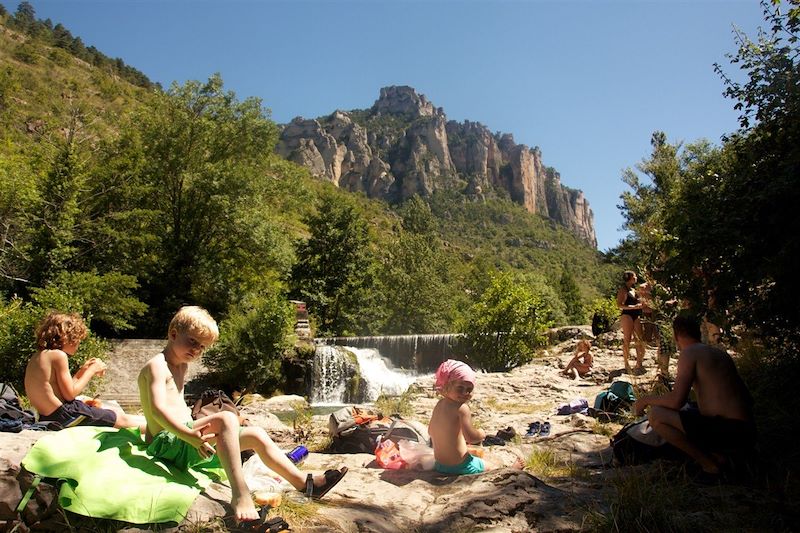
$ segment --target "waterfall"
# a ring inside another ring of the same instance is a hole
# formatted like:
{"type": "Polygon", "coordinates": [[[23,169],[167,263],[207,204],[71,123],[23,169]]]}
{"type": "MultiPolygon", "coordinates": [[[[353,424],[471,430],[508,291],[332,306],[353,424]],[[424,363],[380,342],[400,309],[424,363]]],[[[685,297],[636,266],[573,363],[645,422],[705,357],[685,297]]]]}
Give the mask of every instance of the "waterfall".
{"type": "Polygon", "coordinates": [[[425,334],[423,335],[404,335],[361,337],[344,337],[322,338],[315,339],[315,343],[322,344],[348,346],[359,348],[372,348],[378,350],[382,357],[389,359],[394,366],[407,369],[412,369],[418,372],[433,372],[441,362],[449,358],[464,359],[465,350],[462,345],[463,336],[459,334],[425,334]]]}
{"type": "Polygon", "coordinates": [[[342,350],[335,346],[323,346],[316,346],[313,368],[314,372],[311,399],[314,404],[336,403],[340,404],[344,402],[347,381],[350,374],[350,360],[346,353],[342,350]]]}
{"type": "Polygon", "coordinates": [[[359,348],[331,345],[317,345],[314,357],[312,387],[309,395],[314,405],[373,402],[383,393],[390,395],[401,395],[420,375],[412,370],[396,369],[388,359],[383,357],[378,350],[370,348],[359,348]]]}
{"type": "Polygon", "coordinates": [[[377,350],[369,348],[356,348],[348,347],[356,356],[358,362],[360,375],[365,384],[365,394],[364,401],[375,401],[383,393],[392,396],[401,395],[413,384],[418,376],[412,372],[393,369],[390,362],[387,367],[387,362],[377,350]]]}

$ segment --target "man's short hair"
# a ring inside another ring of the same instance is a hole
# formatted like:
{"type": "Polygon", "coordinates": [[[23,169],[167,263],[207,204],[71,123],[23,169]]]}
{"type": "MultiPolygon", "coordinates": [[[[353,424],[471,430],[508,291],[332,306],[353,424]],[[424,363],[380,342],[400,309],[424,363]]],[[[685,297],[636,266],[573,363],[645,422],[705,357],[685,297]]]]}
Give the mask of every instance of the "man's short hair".
{"type": "Polygon", "coordinates": [[[219,336],[219,330],[216,322],[206,310],[198,306],[182,306],[174,316],[169,324],[168,333],[174,329],[180,333],[191,333],[215,343],[219,336]]]}
{"type": "Polygon", "coordinates": [[[695,316],[682,314],[677,316],[673,321],[673,330],[675,335],[686,337],[699,341],[701,337],[700,319],[695,316]]]}

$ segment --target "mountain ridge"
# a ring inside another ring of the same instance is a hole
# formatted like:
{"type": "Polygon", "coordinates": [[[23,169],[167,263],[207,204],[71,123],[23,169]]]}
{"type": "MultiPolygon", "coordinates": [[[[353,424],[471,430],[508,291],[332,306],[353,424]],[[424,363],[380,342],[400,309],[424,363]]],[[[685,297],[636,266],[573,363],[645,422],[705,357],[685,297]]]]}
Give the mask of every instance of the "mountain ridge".
{"type": "Polygon", "coordinates": [[[515,142],[512,134],[494,134],[482,123],[466,120],[461,123],[449,120],[441,107],[435,107],[425,96],[408,86],[389,86],[381,89],[379,99],[367,110],[335,111],[327,116],[309,120],[299,116],[283,126],[276,151],[280,155],[307,168],[316,176],[330,181],[341,188],[396,203],[401,202],[416,194],[426,197],[439,190],[454,189],[473,199],[483,199],[488,194],[505,195],[532,213],[536,213],[555,221],[595,248],[597,244],[592,211],[582,191],[563,186],[559,172],[542,164],[541,151],[515,142]]]}

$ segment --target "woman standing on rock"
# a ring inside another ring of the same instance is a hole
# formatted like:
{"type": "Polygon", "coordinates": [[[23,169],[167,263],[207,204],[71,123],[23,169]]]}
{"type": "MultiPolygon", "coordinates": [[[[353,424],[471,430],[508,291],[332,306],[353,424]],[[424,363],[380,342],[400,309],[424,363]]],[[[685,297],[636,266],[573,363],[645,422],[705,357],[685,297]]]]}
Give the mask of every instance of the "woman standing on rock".
{"type": "Polygon", "coordinates": [[[624,271],[623,276],[623,284],[619,289],[617,295],[617,304],[621,312],[621,323],[623,331],[623,354],[626,373],[631,373],[629,362],[630,341],[634,333],[636,337],[636,344],[637,362],[633,373],[638,373],[642,371],[645,348],[643,342],[643,331],[641,321],[643,305],[636,292],[635,286],[637,282],[637,275],[632,271],[624,271]]]}

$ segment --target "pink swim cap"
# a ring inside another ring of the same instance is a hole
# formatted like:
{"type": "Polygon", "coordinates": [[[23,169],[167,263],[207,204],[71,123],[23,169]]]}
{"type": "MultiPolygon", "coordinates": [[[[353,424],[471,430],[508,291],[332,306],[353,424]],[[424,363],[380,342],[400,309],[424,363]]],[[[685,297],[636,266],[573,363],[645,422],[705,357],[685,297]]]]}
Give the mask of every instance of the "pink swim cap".
{"type": "Polygon", "coordinates": [[[474,385],[476,381],[476,374],[472,368],[464,362],[449,359],[440,365],[435,374],[435,389],[442,390],[447,383],[454,380],[468,382],[474,385]]]}

